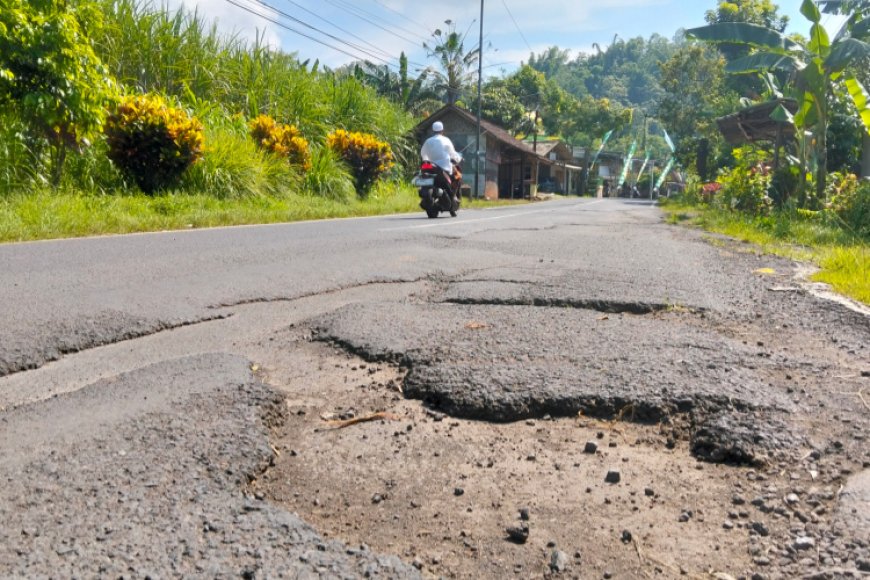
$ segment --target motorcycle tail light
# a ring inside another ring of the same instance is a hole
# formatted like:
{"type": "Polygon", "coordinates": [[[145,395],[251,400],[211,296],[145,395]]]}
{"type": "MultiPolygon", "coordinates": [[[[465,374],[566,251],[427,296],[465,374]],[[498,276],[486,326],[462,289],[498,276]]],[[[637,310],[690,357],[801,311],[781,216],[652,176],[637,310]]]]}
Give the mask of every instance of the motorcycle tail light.
{"type": "Polygon", "coordinates": [[[436,168],[435,167],[432,163],[428,162],[424,162],[421,166],[421,170],[428,171],[434,170],[436,168]]]}

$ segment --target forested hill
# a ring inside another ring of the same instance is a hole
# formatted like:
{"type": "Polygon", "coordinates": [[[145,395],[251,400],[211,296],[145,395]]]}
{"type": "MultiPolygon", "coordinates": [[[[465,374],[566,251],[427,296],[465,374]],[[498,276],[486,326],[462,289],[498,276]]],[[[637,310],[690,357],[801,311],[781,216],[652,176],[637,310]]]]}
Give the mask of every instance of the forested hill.
{"type": "Polygon", "coordinates": [[[676,53],[681,42],[673,42],[658,34],[654,34],[647,40],[640,37],[625,40],[617,36],[609,46],[603,47],[594,44],[592,53],[573,53],[555,46],[542,53],[530,55],[528,64],[556,83],[567,92],[577,98],[590,97],[597,99],[605,98],[626,108],[639,108],[650,114],[655,112],[665,93],[660,83],[661,66],[676,53]]]}

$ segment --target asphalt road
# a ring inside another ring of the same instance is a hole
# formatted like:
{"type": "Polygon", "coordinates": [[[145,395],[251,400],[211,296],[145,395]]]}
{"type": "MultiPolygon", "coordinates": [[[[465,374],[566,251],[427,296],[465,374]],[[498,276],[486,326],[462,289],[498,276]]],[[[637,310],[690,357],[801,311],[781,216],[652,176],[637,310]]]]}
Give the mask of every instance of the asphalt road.
{"type": "Polygon", "coordinates": [[[722,309],[737,307],[744,294],[717,262],[715,248],[683,242],[686,234],[660,224],[661,216],[645,202],[602,200],[575,200],[480,211],[463,211],[458,219],[427,220],[422,213],[374,218],[161,233],[7,245],[0,248],[0,318],[5,322],[0,330],[0,375],[40,366],[66,353],[215,317],[215,306],[294,298],[378,282],[478,273],[483,278],[496,271],[517,273],[521,279],[553,278],[567,271],[583,273],[583,287],[573,289],[585,298],[677,304],[722,309]]]}
{"type": "MultiPolygon", "coordinates": [[[[462,212],[458,218],[427,219],[423,214],[15,244],[0,247],[0,443],[3,453],[0,517],[8,524],[0,535],[0,575],[27,576],[63,571],[62,575],[165,575],[414,576],[417,570],[395,558],[325,540],[298,518],[245,491],[272,459],[268,432],[286,412],[277,395],[260,382],[250,355],[283,329],[296,327],[372,360],[392,360],[409,368],[406,395],[459,417],[502,421],[581,412],[606,418],[620,417],[631,407],[634,420],[655,422],[678,414],[693,426],[687,434],[699,459],[760,464],[779,458],[783,462],[813,443],[814,433],[788,419],[803,409],[780,380],[805,371],[815,388],[842,374],[842,392],[860,392],[866,381],[870,327],[866,316],[812,296],[794,276],[796,266],[696,232],[667,225],[658,209],[644,201],[576,199],[462,212]],[[744,339],[762,332],[774,345],[744,339]],[[468,328],[494,330],[469,336],[468,328]]],[[[867,458],[857,437],[850,465],[860,466],[867,458]]],[[[866,417],[850,417],[846,430],[866,426],[866,417]]]]}

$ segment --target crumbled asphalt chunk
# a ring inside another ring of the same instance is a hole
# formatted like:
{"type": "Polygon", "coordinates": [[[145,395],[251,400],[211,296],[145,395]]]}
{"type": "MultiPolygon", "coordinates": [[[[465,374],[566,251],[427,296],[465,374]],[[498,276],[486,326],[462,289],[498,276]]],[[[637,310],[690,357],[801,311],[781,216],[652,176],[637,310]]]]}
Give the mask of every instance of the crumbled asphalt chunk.
{"type": "Polygon", "coordinates": [[[815,547],[816,543],[814,539],[810,537],[803,536],[796,539],[792,545],[795,550],[809,550],[815,547]]]}
{"type": "Polygon", "coordinates": [[[361,577],[376,571],[380,578],[419,578],[418,572],[396,558],[349,550],[339,542],[327,541],[295,515],[266,502],[252,502],[245,486],[270,466],[275,454],[268,441],[269,427],[279,425],[288,411],[282,397],[252,377],[247,359],[219,354],[190,357],[149,366],[37,404],[18,407],[5,413],[0,448],[11,450],[0,464],[0,521],[0,577],[251,576],[262,577],[361,577]],[[59,520],[50,505],[63,502],[65,517],[59,520]]]}
{"type": "Polygon", "coordinates": [[[58,360],[65,355],[89,349],[146,336],[167,330],[204,322],[226,318],[228,314],[217,314],[187,319],[159,320],[140,317],[116,310],[104,310],[89,316],[81,316],[71,319],[38,324],[39,332],[27,335],[7,335],[0,330],[0,343],[4,344],[0,352],[0,376],[38,368],[49,362],[58,360]]]}
{"type": "Polygon", "coordinates": [[[805,440],[784,422],[768,414],[752,413],[723,413],[703,419],[691,434],[691,449],[694,455],[709,462],[763,466],[770,460],[770,454],[796,447],[805,440]]]}
{"type": "Polygon", "coordinates": [[[690,415],[695,425],[690,449],[706,461],[761,464],[778,448],[793,449],[803,441],[797,433],[776,434],[776,420],[767,416],[792,410],[794,404],[786,394],[767,388],[761,373],[768,361],[757,357],[756,349],[695,325],[684,324],[679,315],[650,317],[613,317],[603,329],[595,311],[558,308],[518,308],[505,306],[438,304],[353,304],[315,320],[315,338],[337,344],[371,361],[395,361],[410,369],[404,383],[404,396],[425,401],[432,408],[459,417],[502,422],[581,413],[589,417],[656,423],[681,414],[690,415]],[[486,320],[486,331],[470,333],[465,327],[469,320],[486,320]],[[428,335],[427,345],[425,349],[419,337],[428,335]],[[728,414],[727,426],[719,418],[728,414]],[[733,437],[728,434],[736,426],[733,437]]]}
{"type": "Polygon", "coordinates": [[[528,524],[524,523],[514,526],[509,526],[505,529],[509,540],[518,544],[525,544],[529,538],[530,530],[528,524]]]}

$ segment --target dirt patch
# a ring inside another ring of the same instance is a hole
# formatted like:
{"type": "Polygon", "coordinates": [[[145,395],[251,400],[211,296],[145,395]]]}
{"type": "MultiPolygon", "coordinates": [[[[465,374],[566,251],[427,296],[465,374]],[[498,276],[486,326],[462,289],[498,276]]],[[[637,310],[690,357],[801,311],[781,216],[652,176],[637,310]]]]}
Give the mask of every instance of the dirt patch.
{"type": "MultiPolygon", "coordinates": [[[[811,534],[817,547],[835,545],[843,536],[827,535],[827,514],[836,501],[836,463],[844,458],[835,448],[756,470],[697,462],[687,442],[673,439],[670,426],[603,421],[585,417],[494,423],[455,419],[403,397],[403,370],[384,363],[373,363],[325,345],[300,342],[289,335],[275,341],[284,353],[265,367],[269,382],[286,394],[289,419],[273,440],[280,453],[275,465],[255,484],[267,497],[299,515],[326,536],[399,556],[432,577],[467,578],[544,577],[560,573],[576,578],[708,577],[715,572],[747,577],[765,573],[773,566],[790,577],[812,567],[793,546],[799,534],[811,534]],[[386,411],[385,419],[336,428],[333,420],[386,411]],[[508,529],[528,527],[526,543],[512,542],[508,529]]],[[[844,547],[834,551],[838,565],[853,565],[860,552],[844,547]]]]}
{"type": "Polygon", "coordinates": [[[270,382],[287,394],[289,420],[274,441],[281,453],[274,466],[256,483],[271,498],[299,515],[325,535],[400,556],[431,575],[453,577],[538,577],[550,573],[554,554],[562,552],[567,559],[558,566],[577,577],[600,577],[607,571],[615,577],[678,576],[681,568],[691,575],[749,567],[749,558],[734,556],[745,551],[745,534],[723,532],[730,481],[746,476],[723,467],[699,464],[681,442],[669,448],[667,429],[601,422],[586,418],[524,421],[505,425],[452,419],[401,396],[402,372],[390,366],[370,363],[324,346],[296,344],[291,347],[298,357],[300,350],[324,356],[318,375],[316,396],[295,379],[285,384],[278,369],[268,370],[270,382]],[[335,429],[328,421],[339,417],[362,416],[384,410],[393,418],[335,429]],[[523,546],[510,541],[506,529],[519,524],[521,508],[529,510],[529,539],[523,546]],[[604,481],[610,471],[620,472],[618,484],[604,481]],[[584,453],[588,442],[598,449],[584,453]]]}

